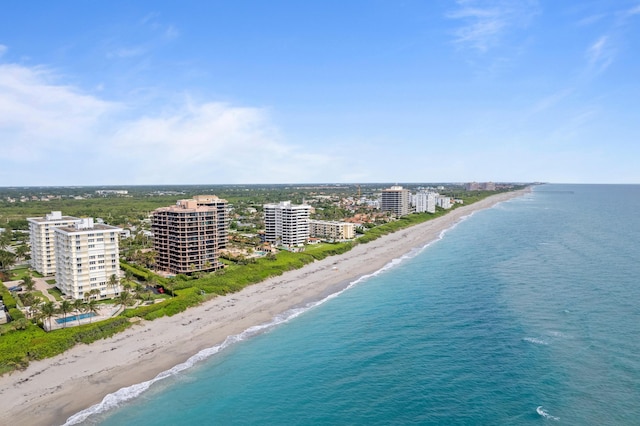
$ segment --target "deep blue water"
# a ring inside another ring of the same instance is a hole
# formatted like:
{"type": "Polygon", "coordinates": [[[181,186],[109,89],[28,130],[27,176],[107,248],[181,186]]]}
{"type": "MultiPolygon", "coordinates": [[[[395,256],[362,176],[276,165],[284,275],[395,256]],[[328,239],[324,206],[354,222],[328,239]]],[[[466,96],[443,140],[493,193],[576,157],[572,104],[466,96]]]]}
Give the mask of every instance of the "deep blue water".
{"type": "MultiPolygon", "coordinates": [[[[446,233],[444,238],[380,274],[364,280],[335,298],[265,332],[234,344],[190,368],[154,383],[149,390],[117,409],[87,418],[86,423],[110,425],[223,424],[541,424],[640,424],[640,186],[546,185],[535,188],[533,193],[477,213],[446,233]]],[[[109,401],[116,402],[122,395],[115,395],[109,401]]]]}

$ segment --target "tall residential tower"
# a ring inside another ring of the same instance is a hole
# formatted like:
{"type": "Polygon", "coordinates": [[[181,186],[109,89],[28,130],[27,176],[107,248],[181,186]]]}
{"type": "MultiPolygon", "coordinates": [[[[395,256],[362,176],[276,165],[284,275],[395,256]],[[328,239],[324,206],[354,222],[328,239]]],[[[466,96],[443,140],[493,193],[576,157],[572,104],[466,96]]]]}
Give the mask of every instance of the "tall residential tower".
{"type": "Polygon", "coordinates": [[[81,221],[79,218],[68,216],[62,216],[61,211],[53,211],[44,217],[26,218],[29,224],[31,251],[31,267],[44,276],[54,275],[56,272],[56,257],[54,239],[54,228],[62,226],[70,226],[81,221]]]}
{"type": "Polygon", "coordinates": [[[111,276],[119,277],[119,238],[120,228],[103,224],[94,224],[93,219],[87,218],[68,226],[62,226],[54,228],[57,269],[56,278],[56,285],[63,293],[76,299],[86,298],[91,290],[98,290],[98,294],[89,297],[96,299],[112,298],[120,294],[121,288],[117,279],[111,286],[111,276]]]}
{"type": "Polygon", "coordinates": [[[403,186],[394,186],[383,190],[381,196],[381,211],[388,211],[393,213],[397,216],[403,216],[409,214],[410,194],[409,190],[401,188],[403,186]]]}
{"type": "Polygon", "coordinates": [[[275,244],[293,247],[306,243],[310,235],[309,228],[309,219],[311,207],[308,205],[294,205],[289,201],[285,201],[277,204],[264,204],[265,236],[266,241],[275,244]]]}
{"type": "Polygon", "coordinates": [[[197,271],[210,271],[219,269],[224,266],[219,260],[219,250],[226,248],[227,242],[228,225],[226,205],[227,201],[214,196],[198,196],[193,199],[179,200],[176,205],[155,210],[152,216],[152,229],[154,236],[154,248],[157,253],[156,262],[157,268],[174,274],[185,274],[197,271]]]}

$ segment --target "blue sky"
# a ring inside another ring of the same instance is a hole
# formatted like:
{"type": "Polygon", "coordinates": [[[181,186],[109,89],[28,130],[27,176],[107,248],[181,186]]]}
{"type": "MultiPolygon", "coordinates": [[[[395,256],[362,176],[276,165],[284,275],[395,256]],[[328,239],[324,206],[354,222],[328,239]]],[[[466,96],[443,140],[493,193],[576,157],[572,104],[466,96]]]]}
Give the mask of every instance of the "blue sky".
{"type": "Polygon", "coordinates": [[[441,1],[388,0],[303,2],[297,1],[44,1],[3,1],[0,17],[0,185],[219,184],[225,183],[538,181],[598,183],[640,183],[640,0],[596,1],[477,0],[441,1]]]}

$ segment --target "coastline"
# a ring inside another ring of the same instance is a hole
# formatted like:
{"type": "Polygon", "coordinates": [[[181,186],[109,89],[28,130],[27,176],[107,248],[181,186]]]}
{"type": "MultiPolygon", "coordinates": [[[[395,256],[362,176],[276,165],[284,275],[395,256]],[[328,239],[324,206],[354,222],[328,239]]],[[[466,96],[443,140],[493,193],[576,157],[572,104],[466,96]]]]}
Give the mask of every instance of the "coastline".
{"type": "Polygon", "coordinates": [[[172,317],[164,317],[151,322],[142,321],[127,330],[108,339],[97,341],[89,345],[78,345],[61,355],[40,361],[32,362],[26,370],[0,377],[0,397],[5,408],[0,414],[0,424],[62,424],[71,416],[103,400],[104,396],[129,386],[145,382],[189,359],[200,351],[220,345],[230,336],[240,335],[251,327],[271,322],[278,315],[320,300],[345,288],[355,280],[378,271],[394,259],[438,239],[443,231],[448,229],[473,212],[491,207],[500,202],[523,195],[531,189],[497,194],[470,205],[459,207],[443,216],[380,238],[370,243],[358,245],[345,254],[329,257],[301,268],[248,287],[237,293],[218,297],[172,317]]]}

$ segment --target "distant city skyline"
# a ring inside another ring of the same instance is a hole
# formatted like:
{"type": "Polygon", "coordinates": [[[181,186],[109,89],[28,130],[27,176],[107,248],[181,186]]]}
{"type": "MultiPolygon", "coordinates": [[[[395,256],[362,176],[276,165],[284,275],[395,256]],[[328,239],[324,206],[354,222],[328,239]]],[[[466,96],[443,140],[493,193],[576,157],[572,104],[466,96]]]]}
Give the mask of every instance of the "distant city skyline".
{"type": "Polygon", "coordinates": [[[508,0],[297,2],[146,1],[128,2],[119,0],[106,3],[44,2],[3,4],[0,20],[0,186],[39,186],[400,182],[475,182],[640,183],[640,105],[640,55],[640,0],[592,1],[508,0]]]}

